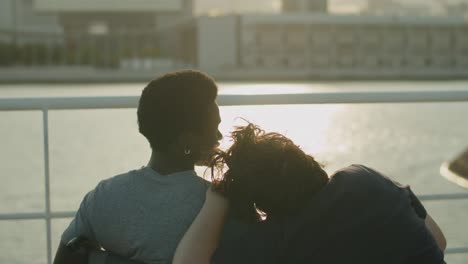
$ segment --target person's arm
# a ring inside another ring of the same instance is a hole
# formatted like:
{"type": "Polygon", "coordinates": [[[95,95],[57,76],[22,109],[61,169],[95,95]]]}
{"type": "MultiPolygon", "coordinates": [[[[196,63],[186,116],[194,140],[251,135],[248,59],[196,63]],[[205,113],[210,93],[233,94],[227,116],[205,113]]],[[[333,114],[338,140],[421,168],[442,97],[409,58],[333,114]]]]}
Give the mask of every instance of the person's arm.
{"type": "Polygon", "coordinates": [[[220,237],[226,218],[228,210],[228,203],[227,199],[210,189],[207,190],[205,203],[199,213],[179,243],[173,259],[173,264],[204,264],[210,263],[211,258],[218,245],[220,237]]]}
{"type": "Polygon", "coordinates": [[[408,186],[408,188],[409,192],[412,206],[418,216],[424,219],[426,228],[427,228],[433,237],[437,244],[439,248],[443,251],[445,251],[446,247],[446,240],[444,235],[442,231],[433,218],[429,215],[419,199],[417,197],[411,190],[408,186]]]}
{"type": "Polygon", "coordinates": [[[94,238],[94,233],[89,219],[93,212],[92,208],[94,203],[96,188],[85,195],[75,216],[67,228],[66,228],[61,237],[59,246],[54,259],[54,264],[63,264],[67,263],[78,264],[88,264],[88,258],[89,248],[101,249],[98,243],[94,238]]]}
{"type": "Polygon", "coordinates": [[[434,220],[428,213],[425,220],[425,222],[426,226],[434,238],[436,240],[437,244],[442,251],[445,251],[446,247],[446,239],[442,231],[435,221],[434,220]]]}
{"type": "Polygon", "coordinates": [[[427,212],[425,208],[417,196],[412,192],[411,188],[407,185],[403,185],[398,182],[391,179],[383,175],[372,169],[366,167],[366,169],[374,173],[379,174],[399,188],[407,190],[410,199],[411,205],[415,212],[420,218],[424,220],[426,228],[430,233],[434,239],[437,245],[442,252],[446,250],[446,240],[444,235],[442,231],[434,220],[427,212]]]}
{"type": "Polygon", "coordinates": [[[79,250],[73,250],[65,245],[65,244],[61,242],[57,250],[57,251],[53,264],[88,264],[88,253],[87,251],[79,250]]]}
{"type": "Polygon", "coordinates": [[[90,261],[90,263],[88,264],[96,264],[101,263],[101,264],[105,263],[120,264],[144,264],[143,262],[139,262],[131,260],[127,258],[122,257],[108,252],[98,253],[100,254],[104,254],[104,256],[99,257],[99,261],[102,259],[106,260],[104,262],[96,262],[90,261]]]}
{"type": "Polygon", "coordinates": [[[87,240],[83,240],[78,248],[74,248],[61,243],[57,251],[56,258],[55,256],[54,264],[104,264],[108,263],[117,264],[144,264],[141,262],[137,262],[124,257],[119,256],[110,252],[102,250],[98,248],[91,244],[89,244],[87,240]]]}

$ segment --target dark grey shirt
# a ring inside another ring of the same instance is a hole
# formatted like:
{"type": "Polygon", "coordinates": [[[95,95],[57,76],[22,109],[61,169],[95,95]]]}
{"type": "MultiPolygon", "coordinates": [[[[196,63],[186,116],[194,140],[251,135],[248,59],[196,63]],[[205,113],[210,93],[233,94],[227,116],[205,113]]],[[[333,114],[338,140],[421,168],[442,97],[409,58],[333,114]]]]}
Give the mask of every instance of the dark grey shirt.
{"type": "Polygon", "coordinates": [[[61,239],[64,243],[77,236],[84,236],[101,244],[103,248],[113,253],[129,259],[146,263],[170,263],[178,243],[200,210],[204,202],[208,182],[197,176],[194,171],[186,171],[164,176],[147,167],[139,170],[135,170],[100,182],[97,187],[85,196],[75,217],[63,234],[61,239]]]}

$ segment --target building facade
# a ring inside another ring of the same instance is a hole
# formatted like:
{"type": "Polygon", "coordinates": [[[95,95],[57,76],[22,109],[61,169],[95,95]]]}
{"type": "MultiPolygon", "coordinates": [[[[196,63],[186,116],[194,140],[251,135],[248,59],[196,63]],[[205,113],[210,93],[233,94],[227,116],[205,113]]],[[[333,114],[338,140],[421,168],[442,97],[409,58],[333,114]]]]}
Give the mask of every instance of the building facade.
{"type": "MultiPolygon", "coordinates": [[[[234,31],[238,38],[234,43],[232,49],[237,51],[237,59],[229,63],[225,60],[217,66],[236,64],[239,69],[244,69],[249,72],[256,71],[273,74],[277,72],[301,72],[305,75],[318,75],[371,76],[376,73],[391,76],[424,76],[434,74],[468,75],[468,23],[461,18],[422,18],[400,17],[344,16],[321,14],[282,14],[280,15],[247,15],[239,16],[237,21],[233,22],[238,28],[234,31]]],[[[209,64],[213,70],[215,65],[209,64]]]]}
{"type": "Polygon", "coordinates": [[[317,13],[326,13],[328,10],[328,0],[283,0],[282,3],[282,11],[285,13],[308,13],[312,12],[317,13]]]}
{"type": "Polygon", "coordinates": [[[34,0],[0,0],[0,30],[6,31],[29,32],[60,32],[61,30],[56,14],[45,14],[37,12],[34,5],[35,4],[34,0]]]}
{"type": "Polygon", "coordinates": [[[193,0],[21,0],[0,0],[0,65],[57,65],[131,69],[178,68],[196,67],[210,72],[222,74],[235,72],[239,78],[290,77],[373,77],[443,77],[468,76],[468,22],[461,17],[414,17],[333,15],[326,13],[327,1],[299,0],[284,0],[284,14],[253,14],[193,17],[193,0]]]}
{"type": "Polygon", "coordinates": [[[162,33],[180,29],[176,26],[182,21],[193,19],[193,0],[82,0],[78,1],[68,0],[0,0],[0,11],[2,15],[0,19],[0,57],[7,58],[0,64],[11,65],[25,65],[29,66],[42,65],[92,66],[118,68],[125,64],[137,69],[148,68],[161,64],[168,65],[173,56],[174,42],[184,38],[168,36],[162,33]]]}
{"type": "Polygon", "coordinates": [[[193,0],[135,0],[131,1],[121,0],[83,0],[79,1],[67,0],[35,0],[35,8],[37,12],[48,14],[54,14],[59,17],[60,23],[66,32],[75,34],[80,33],[96,33],[104,34],[140,32],[153,32],[170,25],[185,17],[191,17],[193,12],[193,0]]]}

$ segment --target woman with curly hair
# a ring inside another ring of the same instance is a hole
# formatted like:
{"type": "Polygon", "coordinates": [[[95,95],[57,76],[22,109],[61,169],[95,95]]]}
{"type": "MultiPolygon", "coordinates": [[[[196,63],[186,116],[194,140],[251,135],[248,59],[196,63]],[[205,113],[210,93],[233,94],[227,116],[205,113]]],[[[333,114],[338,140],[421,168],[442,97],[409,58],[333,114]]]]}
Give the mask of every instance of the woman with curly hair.
{"type": "Polygon", "coordinates": [[[254,124],[249,124],[243,127],[237,127],[231,135],[234,144],[226,151],[218,153],[211,166],[221,170],[221,176],[213,176],[213,184],[207,195],[204,206],[179,244],[172,263],[381,263],[443,263],[445,244],[445,239],[441,231],[409,188],[393,181],[374,170],[362,165],[352,165],[338,171],[330,177],[313,157],[305,153],[287,137],[277,133],[267,133],[254,124]],[[242,234],[227,235],[223,228],[228,219],[246,223],[251,227],[242,234]]]}

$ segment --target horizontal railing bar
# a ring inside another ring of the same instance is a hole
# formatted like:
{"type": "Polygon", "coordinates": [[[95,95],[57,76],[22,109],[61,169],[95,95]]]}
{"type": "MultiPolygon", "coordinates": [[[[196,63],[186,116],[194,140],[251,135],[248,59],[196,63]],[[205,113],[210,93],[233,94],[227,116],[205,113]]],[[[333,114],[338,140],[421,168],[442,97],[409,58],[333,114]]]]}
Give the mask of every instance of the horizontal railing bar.
{"type": "Polygon", "coordinates": [[[455,248],[448,248],[443,252],[446,254],[459,254],[468,253],[468,247],[457,247],[455,248]]]}
{"type": "Polygon", "coordinates": [[[23,110],[39,110],[43,109],[54,110],[90,109],[135,108],[138,103],[138,97],[134,96],[125,96],[121,97],[115,96],[117,97],[67,97],[45,98],[22,98],[0,99],[0,110],[6,111],[23,110]]]}
{"type": "Polygon", "coordinates": [[[30,220],[45,219],[49,218],[54,219],[59,218],[69,218],[74,217],[76,212],[72,211],[64,211],[62,212],[51,212],[49,216],[44,212],[21,213],[5,214],[0,214],[0,220],[30,220]]]}
{"type": "MultiPolygon", "coordinates": [[[[468,193],[454,193],[452,194],[449,193],[445,194],[434,194],[418,195],[418,198],[423,201],[433,201],[454,200],[459,200],[468,199],[468,193]]],[[[34,212],[32,213],[22,213],[4,214],[0,214],[0,220],[17,220],[38,219],[47,219],[46,213],[42,212],[34,212]]],[[[61,211],[59,212],[51,212],[50,218],[69,218],[74,216],[76,212],[72,211],[61,211]]]]}
{"type": "Polygon", "coordinates": [[[468,193],[450,193],[448,194],[432,194],[422,195],[418,195],[418,198],[423,201],[432,201],[451,200],[455,200],[468,199],[468,193]]]}
{"type": "Polygon", "coordinates": [[[468,90],[464,91],[460,90],[455,90],[451,91],[405,91],[355,92],[330,92],[316,93],[294,94],[280,94],[246,95],[221,95],[218,101],[220,105],[230,106],[243,105],[270,105],[293,104],[335,104],[378,103],[404,103],[427,102],[459,102],[468,101],[468,90]]]}
{"type": "MultiPolygon", "coordinates": [[[[19,213],[17,214],[0,214],[0,220],[41,220],[46,218],[46,214],[44,213],[19,213]]],[[[445,254],[459,254],[468,253],[468,247],[457,247],[455,248],[448,248],[445,250],[445,254]]],[[[75,212],[69,212],[55,212],[51,213],[50,218],[72,218],[75,214],[75,212]]]]}
{"type": "MultiPolygon", "coordinates": [[[[268,94],[246,95],[227,95],[221,94],[218,98],[218,103],[223,106],[252,105],[271,105],[294,104],[322,104],[361,103],[403,103],[426,102],[461,102],[468,101],[468,90],[447,90],[443,91],[376,91],[340,92],[325,92],[298,94],[268,94]]],[[[121,108],[133,108],[137,107],[139,96],[114,96],[112,97],[63,97],[41,98],[4,98],[0,99],[0,110],[6,111],[19,110],[37,110],[44,109],[55,110],[78,109],[98,109],[121,108]]]]}
{"type": "MultiPolygon", "coordinates": [[[[0,214],[0,220],[41,220],[46,218],[46,214],[44,213],[18,213],[16,214],[0,214]]],[[[50,218],[54,219],[65,218],[70,218],[74,217],[75,213],[76,212],[69,211],[65,211],[63,212],[53,212],[50,214],[50,218]]],[[[468,253],[468,247],[457,247],[455,248],[449,248],[445,250],[445,254],[459,254],[468,253]]],[[[419,197],[423,197],[425,196],[421,196],[419,197]]]]}
{"type": "MultiPolygon", "coordinates": [[[[0,214],[0,220],[41,220],[46,218],[46,214],[44,213],[19,213],[17,214],[0,214]]],[[[468,253],[468,247],[455,247],[453,248],[448,248],[445,250],[445,254],[461,254],[468,253]]],[[[75,212],[69,212],[55,212],[51,213],[50,218],[72,218],[75,214],[75,212]]]]}

